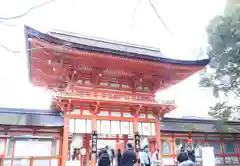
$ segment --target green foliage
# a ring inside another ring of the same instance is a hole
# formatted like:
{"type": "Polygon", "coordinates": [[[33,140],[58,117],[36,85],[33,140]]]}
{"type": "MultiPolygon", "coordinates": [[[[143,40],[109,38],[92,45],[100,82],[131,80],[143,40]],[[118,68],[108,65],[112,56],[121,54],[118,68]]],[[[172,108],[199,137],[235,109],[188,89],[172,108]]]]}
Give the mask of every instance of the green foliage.
{"type": "MultiPolygon", "coordinates": [[[[228,96],[230,93],[239,98],[240,90],[240,8],[236,5],[231,11],[227,10],[223,16],[218,16],[213,19],[210,23],[207,29],[208,37],[208,42],[211,48],[207,54],[211,59],[210,67],[212,67],[213,73],[209,74],[206,71],[203,75],[199,85],[206,87],[212,87],[214,96],[218,99],[222,93],[223,96],[228,96]]],[[[230,116],[232,112],[240,111],[239,110],[238,106],[230,105],[228,100],[217,103],[209,114],[214,117],[226,119],[230,116]]]]}

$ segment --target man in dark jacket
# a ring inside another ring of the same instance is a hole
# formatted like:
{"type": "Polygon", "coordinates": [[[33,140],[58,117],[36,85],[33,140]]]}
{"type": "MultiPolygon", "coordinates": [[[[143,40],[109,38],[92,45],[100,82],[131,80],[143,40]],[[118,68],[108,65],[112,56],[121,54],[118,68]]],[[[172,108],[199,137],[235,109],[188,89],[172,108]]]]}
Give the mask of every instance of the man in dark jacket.
{"type": "Polygon", "coordinates": [[[121,150],[122,149],[118,148],[117,153],[117,166],[120,166],[121,159],[122,155],[121,150]]]}
{"type": "Polygon", "coordinates": [[[136,154],[133,149],[133,145],[130,143],[128,143],[126,149],[122,155],[121,159],[120,166],[132,166],[137,162],[137,158],[136,154]]]}
{"type": "Polygon", "coordinates": [[[107,151],[108,150],[103,149],[101,152],[101,154],[98,161],[98,166],[110,166],[111,165],[109,155],[107,151]]]}

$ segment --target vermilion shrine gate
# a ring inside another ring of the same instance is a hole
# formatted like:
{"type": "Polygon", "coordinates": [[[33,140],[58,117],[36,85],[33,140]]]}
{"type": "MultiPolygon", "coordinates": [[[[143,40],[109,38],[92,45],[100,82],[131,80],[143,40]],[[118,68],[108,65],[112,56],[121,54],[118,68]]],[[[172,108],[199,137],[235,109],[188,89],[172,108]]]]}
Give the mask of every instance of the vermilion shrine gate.
{"type": "MultiPolygon", "coordinates": [[[[161,149],[160,132],[160,123],[159,119],[175,108],[174,102],[169,102],[161,100],[158,103],[155,99],[155,93],[178,83],[201,69],[208,64],[209,60],[189,61],[183,61],[164,58],[159,49],[145,47],[123,43],[107,41],[99,39],[80,37],[75,34],[64,32],[53,32],[43,33],[29,27],[25,27],[29,60],[30,77],[32,84],[52,90],[55,94],[53,108],[62,112],[64,116],[64,127],[62,136],[61,157],[61,165],[63,166],[69,158],[71,149],[69,143],[73,137],[77,135],[82,136],[82,146],[88,149],[91,147],[91,133],[97,133],[98,139],[117,140],[123,140],[125,143],[130,140],[134,139],[134,135],[147,136],[151,140],[150,145],[161,149]]],[[[96,166],[96,154],[92,152],[91,161],[92,166],[96,166]]],[[[89,160],[89,155],[86,155],[83,164],[89,160]]],[[[88,154],[91,151],[87,150],[88,154]]]]}

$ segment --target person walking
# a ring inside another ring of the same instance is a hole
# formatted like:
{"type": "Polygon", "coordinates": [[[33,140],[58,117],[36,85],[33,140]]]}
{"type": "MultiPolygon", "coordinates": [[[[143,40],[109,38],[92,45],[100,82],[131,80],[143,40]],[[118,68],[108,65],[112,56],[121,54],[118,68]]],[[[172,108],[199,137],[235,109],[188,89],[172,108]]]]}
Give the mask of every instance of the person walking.
{"type": "Polygon", "coordinates": [[[127,143],[126,149],[122,155],[120,162],[120,166],[135,166],[133,165],[137,162],[137,158],[136,154],[133,149],[133,145],[131,143],[127,143]]]}
{"type": "Polygon", "coordinates": [[[98,163],[97,165],[100,166],[110,166],[111,164],[110,160],[109,155],[106,149],[103,149],[101,152],[101,154],[99,158],[98,163]]]}

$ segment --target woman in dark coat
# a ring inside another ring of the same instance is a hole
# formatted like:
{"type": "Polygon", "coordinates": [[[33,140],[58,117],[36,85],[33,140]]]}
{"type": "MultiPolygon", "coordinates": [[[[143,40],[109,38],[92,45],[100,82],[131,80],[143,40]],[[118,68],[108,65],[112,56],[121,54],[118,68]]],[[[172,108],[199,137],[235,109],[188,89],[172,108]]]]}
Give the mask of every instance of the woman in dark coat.
{"type": "Polygon", "coordinates": [[[120,166],[121,158],[122,157],[121,150],[119,148],[117,151],[117,162],[118,166],[120,166]]]}
{"type": "Polygon", "coordinates": [[[98,166],[110,166],[111,165],[109,155],[107,151],[107,149],[106,151],[105,149],[101,151],[101,154],[98,161],[98,166]]]}

